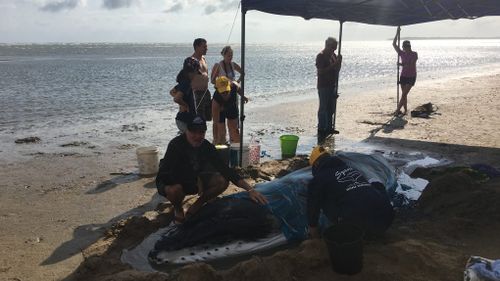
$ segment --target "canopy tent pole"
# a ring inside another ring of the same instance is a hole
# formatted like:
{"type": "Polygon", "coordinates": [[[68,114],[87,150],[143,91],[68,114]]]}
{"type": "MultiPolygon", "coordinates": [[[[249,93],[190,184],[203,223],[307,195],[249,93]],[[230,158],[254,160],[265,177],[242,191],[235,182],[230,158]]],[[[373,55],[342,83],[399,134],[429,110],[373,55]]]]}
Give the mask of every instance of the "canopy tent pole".
{"type": "MultiPolygon", "coordinates": [[[[241,10],[242,17],[241,20],[241,65],[240,86],[241,96],[244,97],[245,95],[245,89],[244,85],[245,79],[245,16],[246,12],[242,5],[241,10]]],[[[239,166],[242,167],[243,146],[244,126],[244,121],[245,117],[244,112],[244,99],[240,98],[240,138],[239,161],[239,166]]]]}
{"type": "MultiPolygon", "coordinates": [[[[397,80],[396,78],[397,82],[396,86],[397,88],[397,94],[396,107],[396,111],[399,104],[399,95],[400,91],[398,90],[400,89],[399,84],[400,80],[399,82],[400,63],[400,57],[398,52],[397,54],[397,74],[396,72],[397,80]]],[[[398,49],[400,49],[400,33],[398,33],[397,39],[398,49]]],[[[399,25],[398,28],[399,30],[399,25]]]]}
{"type": "MultiPolygon", "coordinates": [[[[333,128],[335,128],[336,118],[337,112],[336,114],[337,109],[338,89],[338,85],[340,70],[336,77],[335,91],[334,94],[335,97],[334,102],[335,103],[334,106],[335,110],[333,118],[332,127],[333,128]]],[[[344,21],[340,21],[339,33],[338,48],[338,55],[341,55],[342,35],[342,33],[343,25],[344,21]]]]}

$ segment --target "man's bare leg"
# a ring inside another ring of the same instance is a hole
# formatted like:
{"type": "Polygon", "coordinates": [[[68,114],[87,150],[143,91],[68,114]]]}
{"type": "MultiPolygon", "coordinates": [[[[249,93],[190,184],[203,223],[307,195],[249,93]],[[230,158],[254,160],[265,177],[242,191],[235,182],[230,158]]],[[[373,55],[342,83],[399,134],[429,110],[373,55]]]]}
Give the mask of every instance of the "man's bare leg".
{"type": "Polygon", "coordinates": [[[169,185],[165,186],[165,192],[167,200],[168,200],[172,203],[174,210],[174,220],[177,222],[181,222],[184,220],[185,216],[183,208],[183,201],[185,197],[185,195],[181,185],[179,184],[175,184],[173,185],[169,185]]]}
{"type": "Polygon", "coordinates": [[[186,218],[188,218],[197,212],[198,212],[201,207],[207,202],[215,198],[226,190],[229,185],[229,183],[222,175],[218,174],[214,174],[210,180],[207,187],[205,188],[203,192],[200,196],[191,206],[188,210],[186,214],[186,218]]]}

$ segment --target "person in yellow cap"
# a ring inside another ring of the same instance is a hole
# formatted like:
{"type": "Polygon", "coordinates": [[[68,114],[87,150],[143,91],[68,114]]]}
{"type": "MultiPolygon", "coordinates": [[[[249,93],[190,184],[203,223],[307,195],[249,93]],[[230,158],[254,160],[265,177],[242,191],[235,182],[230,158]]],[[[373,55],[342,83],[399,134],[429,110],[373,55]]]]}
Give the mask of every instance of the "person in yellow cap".
{"type": "MultiPolygon", "coordinates": [[[[210,80],[212,84],[216,85],[216,80],[220,77],[224,77],[228,78],[231,82],[235,81],[235,85],[238,85],[243,75],[241,67],[237,63],[233,61],[233,49],[228,45],[223,47],[220,53],[224,59],[214,65],[211,72],[210,80]],[[239,74],[239,77],[236,76],[239,74]]],[[[221,144],[225,143],[225,135],[226,129],[224,124],[219,126],[219,122],[216,122],[219,117],[221,109],[219,102],[212,101],[212,117],[214,121],[213,126],[214,144],[221,144]],[[222,137],[217,137],[218,133],[217,132],[225,133],[222,137]],[[219,127],[223,127],[220,129],[219,131],[219,127]]],[[[229,121],[228,124],[229,127],[229,121]]]]}
{"type": "MultiPolygon", "coordinates": [[[[227,121],[227,129],[229,132],[229,139],[231,143],[240,143],[240,137],[238,123],[238,115],[237,95],[239,92],[239,85],[235,82],[231,81],[227,76],[220,76],[216,78],[215,84],[216,90],[213,96],[213,103],[220,109],[218,113],[214,111],[213,121],[214,131],[214,145],[226,143],[226,119],[227,121]]],[[[241,96],[244,102],[248,101],[247,97],[241,96]]]]}
{"type": "Polygon", "coordinates": [[[389,197],[383,184],[379,182],[367,180],[361,172],[349,166],[337,156],[331,155],[327,149],[321,146],[313,147],[309,160],[312,170],[313,178],[308,187],[307,210],[309,233],[312,238],[317,238],[321,235],[318,230],[318,223],[321,211],[327,217],[332,224],[344,223],[348,223],[356,225],[362,228],[367,236],[378,236],[384,233],[387,228],[391,225],[394,217],[394,212],[389,197]]]}

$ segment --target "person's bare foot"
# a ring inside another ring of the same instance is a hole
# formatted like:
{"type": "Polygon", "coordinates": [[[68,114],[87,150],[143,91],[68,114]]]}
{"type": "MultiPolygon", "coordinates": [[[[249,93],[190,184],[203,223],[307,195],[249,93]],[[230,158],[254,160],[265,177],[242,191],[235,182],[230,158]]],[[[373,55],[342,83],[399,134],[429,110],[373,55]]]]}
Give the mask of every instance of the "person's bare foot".
{"type": "Polygon", "coordinates": [[[183,209],[182,206],[179,210],[179,208],[175,208],[174,211],[174,217],[173,222],[176,224],[182,224],[185,220],[185,214],[183,209]]]}

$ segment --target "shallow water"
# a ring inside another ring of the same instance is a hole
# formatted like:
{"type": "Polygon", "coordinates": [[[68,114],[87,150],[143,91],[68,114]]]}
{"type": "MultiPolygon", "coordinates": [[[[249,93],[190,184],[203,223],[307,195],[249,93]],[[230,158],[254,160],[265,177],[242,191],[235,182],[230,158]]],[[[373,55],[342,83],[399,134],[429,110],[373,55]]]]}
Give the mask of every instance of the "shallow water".
{"type": "MultiPolygon", "coordinates": [[[[0,157],[9,160],[37,153],[64,153],[70,151],[81,153],[96,153],[127,146],[157,145],[163,148],[176,133],[177,129],[173,120],[177,109],[167,92],[174,84],[175,78],[184,57],[193,53],[190,44],[88,44],[12,45],[0,44],[0,132],[0,157]],[[14,140],[29,136],[38,136],[43,140],[35,145],[15,145],[14,140]],[[75,147],[60,147],[74,141],[88,143],[75,147]]],[[[315,44],[274,44],[270,45],[251,45],[247,47],[246,93],[251,99],[246,108],[255,112],[261,107],[288,101],[316,98],[314,57],[323,46],[315,44]]],[[[419,74],[418,81],[437,79],[452,75],[471,74],[500,65],[500,40],[415,40],[412,45],[419,54],[418,69],[419,74]]],[[[352,95],[393,86],[396,75],[395,61],[396,57],[390,41],[348,42],[342,44],[344,62],[341,74],[340,91],[345,95],[352,95]]],[[[316,141],[315,137],[299,128],[288,128],[282,124],[259,124],[246,119],[245,138],[266,128],[266,134],[262,135],[262,149],[272,158],[280,158],[278,135],[286,133],[296,133],[301,135],[297,153],[307,153],[316,141]]],[[[209,44],[208,62],[210,67],[219,60],[219,51],[222,46],[209,44]]],[[[235,61],[239,61],[239,47],[235,46],[235,61]]],[[[337,137],[337,145],[350,142],[337,137]]],[[[211,140],[211,131],[206,135],[211,140]]]]}

